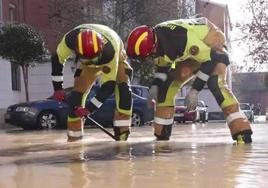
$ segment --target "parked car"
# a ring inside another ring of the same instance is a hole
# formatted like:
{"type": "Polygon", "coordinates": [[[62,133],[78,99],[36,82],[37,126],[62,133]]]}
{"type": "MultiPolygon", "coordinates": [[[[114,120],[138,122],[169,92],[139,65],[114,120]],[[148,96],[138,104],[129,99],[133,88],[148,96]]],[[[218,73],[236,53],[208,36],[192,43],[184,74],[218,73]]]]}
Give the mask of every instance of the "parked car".
{"type": "Polygon", "coordinates": [[[252,122],[254,121],[254,112],[250,104],[248,103],[240,103],[240,108],[244,113],[249,121],[252,122]]]}
{"type": "Polygon", "coordinates": [[[267,107],[265,112],[266,120],[268,120],[268,109],[267,107]]]}
{"type": "Polygon", "coordinates": [[[199,99],[196,110],[197,112],[197,121],[199,121],[204,122],[202,123],[208,122],[208,107],[205,103],[204,101],[200,100],[199,99]]]}
{"type": "Polygon", "coordinates": [[[189,121],[195,122],[198,121],[204,122],[204,123],[208,121],[208,116],[207,107],[204,102],[205,101],[198,101],[198,105],[196,109],[193,111],[187,111],[186,108],[187,108],[185,105],[185,99],[184,97],[180,97],[175,99],[175,106],[174,121],[181,123],[180,122],[186,123],[184,122],[189,121]]]}
{"type": "MultiPolygon", "coordinates": [[[[57,102],[50,97],[47,99],[24,103],[16,104],[9,106],[5,114],[5,122],[9,124],[17,126],[27,130],[32,129],[45,129],[62,128],[66,128],[67,122],[68,109],[68,105],[64,102],[57,102]]],[[[151,106],[147,106],[147,100],[149,93],[148,87],[136,85],[131,86],[133,93],[133,105],[132,122],[132,126],[142,126],[144,123],[152,121],[153,117],[154,109],[154,104],[153,100],[151,106]]],[[[94,120],[101,124],[105,127],[112,127],[113,117],[115,105],[115,101],[114,94],[105,101],[100,109],[91,115],[94,120]]],[[[87,98],[87,102],[93,97],[99,88],[98,86],[93,86],[87,98]]],[[[66,99],[70,94],[71,88],[65,89],[66,99]]],[[[87,119],[84,125],[94,125],[94,123],[87,119]]]]}

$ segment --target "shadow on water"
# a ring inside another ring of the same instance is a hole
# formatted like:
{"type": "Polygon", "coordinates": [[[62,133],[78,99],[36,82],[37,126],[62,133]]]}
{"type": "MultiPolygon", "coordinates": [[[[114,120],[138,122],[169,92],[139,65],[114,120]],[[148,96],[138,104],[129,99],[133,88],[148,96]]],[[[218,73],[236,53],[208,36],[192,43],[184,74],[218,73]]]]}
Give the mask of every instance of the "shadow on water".
{"type": "Polygon", "coordinates": [[[171,141],[167,142],[148,141],[144,142],[104,142],[84,143],[80,143],[70,144],[66,143],[56,144],[57,143],[49,144],[37,144],[28,146],[11,148],[9,149],[0,149],[0,157],[11,157],[16,158],[12,161],[2,163],[0,160],[0,166],[11,164],[21,165],[38,164],[53,164],[76,163],[83,163],[88,161],[92,161],[127,160],[146,157],[155,157],[160,156],[164,157],[180,155],[182,153],[187,153],[191,155],[196,152],[201,152],[204,150],[209,150],[209,148],[213,148],[234,147],[230,144],[218,143],[214,144],[206,143],[207,144],[201,143],[196,144],[179,142],[173,142],[171,141]]]}
{"type": "MultiPolygon", "coordinates": [[[[29,146],[10,148],[12,149],[0,149],[0,157],[19,157],[28,156],[27,159],[16,159],[13,163],[17,165],[30,164],[39,163],[43,164],[47,163],[51,164],[64,163],[68,163],[83,162],[91,160],[126,160],[133,157],[144,156],[152,156],[152,142],[132,143],[128,143],[100,142],[102,143],[94,142],[96,143],[84,144],[85,143],[77,144],[38,144],[29,146]],[[47,152],[53,153],[53,155],[48,157],[47,152]],[[43,156],[35,155],[39,153],[43,153],[43,156]]],[[[166,148],[163,152],[172,152],[170,148],[166,148]]],[[[0,164],[1,165],[7,165],[5,164],[0,164]]]]}

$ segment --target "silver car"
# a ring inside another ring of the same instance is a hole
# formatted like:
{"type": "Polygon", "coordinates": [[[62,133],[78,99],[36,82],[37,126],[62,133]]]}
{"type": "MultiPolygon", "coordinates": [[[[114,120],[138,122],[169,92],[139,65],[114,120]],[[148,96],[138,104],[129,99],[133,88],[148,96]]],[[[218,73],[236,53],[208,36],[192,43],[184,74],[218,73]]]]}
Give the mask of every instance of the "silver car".
{"type": "Polygon", "coordinates": [[[268,108],[266,108],[265,117],[266,115],[266,120],[268,120],[268,108]]]}
{"type": "Polygon", "coordinates": [[[252,108],[249,103],[240,103],[240,108],[244,113],[249,121],[252,122],[254,121],[254,112],[252,108]]]}

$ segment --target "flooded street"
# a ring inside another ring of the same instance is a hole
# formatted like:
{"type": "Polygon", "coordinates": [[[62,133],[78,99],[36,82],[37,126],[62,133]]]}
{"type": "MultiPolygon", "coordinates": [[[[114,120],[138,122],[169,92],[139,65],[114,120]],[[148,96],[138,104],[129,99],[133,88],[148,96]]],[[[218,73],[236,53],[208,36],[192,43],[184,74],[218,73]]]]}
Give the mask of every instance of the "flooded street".
{"type": "Polygon", "coordinates": [[[225,123],[189,124],[174,125],[171,141],[165,142],[155,142],[152,133],[152,126],[134,128],[128,142],[115,142],[98,129],[86,129],[84,140],[76,143],[67,143],[65,130],[41,131],[26,132],[14,130],[1,132],[0,153],[0,188],[90,188],[102,188],[106,187],[113,188],[156,188],[199,187],[203,188],[214,187],[225,187],[229,188],[236,187],[258,187],[268,188],[268,123],[253,124],[253,145],[234,145],[225,123]]]}

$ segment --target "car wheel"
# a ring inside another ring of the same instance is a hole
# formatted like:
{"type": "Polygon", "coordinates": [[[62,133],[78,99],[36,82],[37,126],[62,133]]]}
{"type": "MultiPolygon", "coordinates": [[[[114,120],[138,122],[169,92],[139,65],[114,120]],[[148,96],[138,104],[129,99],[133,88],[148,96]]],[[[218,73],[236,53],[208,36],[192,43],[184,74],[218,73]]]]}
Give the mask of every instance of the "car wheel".
{"type": "Polygon", "coordinates": [[[142,125],[142,118],[140,114],[136,112],[133,112],[132,115],[131,119],[132,117],[132,121],[131,126],[134,127],[138,127],[142,125]]]}
{"type": "Polygon", "coordinates": [[[252,122],[254,121],[254,116],[250,116],[250,117],[249,121],[252,122]]]}
{"type": "Polygon", "coordinates": [[[207,122],[206,121],[206,113],[204,112],[205,113],[200,113],[200,121],[203,123],[207,122]]]}
{"type": "Polygon", "coordinates": [[[38,117],[37,121],[37,125],[39,129],[52,129],[57,127],[58,125],[58,119],[56,115],[55,114],[55,113],[48,111],[44,111],[46,112],[41,112],[39,116],[38,117]]]}

